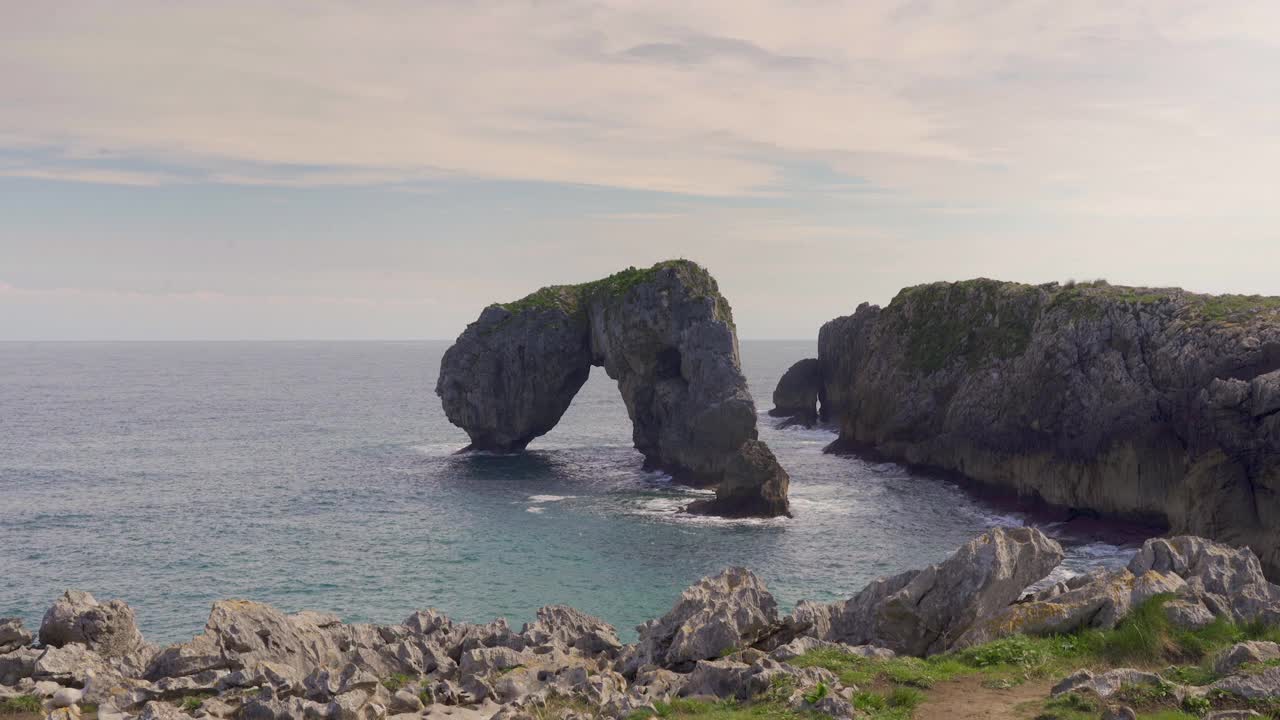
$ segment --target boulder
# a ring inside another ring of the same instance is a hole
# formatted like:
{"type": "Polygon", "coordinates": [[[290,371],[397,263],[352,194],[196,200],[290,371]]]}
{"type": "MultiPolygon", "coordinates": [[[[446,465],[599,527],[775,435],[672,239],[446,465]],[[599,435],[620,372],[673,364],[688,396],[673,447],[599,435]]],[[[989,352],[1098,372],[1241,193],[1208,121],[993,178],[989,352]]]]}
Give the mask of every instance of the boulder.
{"type": "MultiPolygon", "coordinates": [[[[1152,570],[1175,574],[1187,581],[1187,585],[1179,590],[1179,599],[1203,606],[1210,616],[1227,615],[1232,621],[1242,624],[1260,622],[1271,625],[1280,623],[1280,587],[1269,582],[1264,575],[1259,558],[1248,548],[1236,548],[1199,537],[1179,536],[1170,538],[1157,538],[1146,541],[1130,562],[1127,568],[1137,576],[1152,570]]],[[[1205,613],[1187,610],[1203,618],[1205,613]]]]}
{"type": "Polygon", "coordinates": [[[1280,616],[1280,588],[1265,580],[1257,557],[1247,548],[1234,548],[1201,538],[1181,536],[1147,540],[1123,570],[1100,570],[1074,577],[977,621],[956,643],[957,647],[979,644],[1016,633],[1037,634],[1069,633],[1082,628],[1111,629],[1135,607],[1159,594],[1173,595],[1162,607],[1173,625],[1186,629],[1203,628],[1219,616],[1241,625],[1256,622],[1274,624],[1280,616]]]}
{"type": "Polygon", "coordinates": [[[601,620],[564,605],[542,607],[537,612],[537,618],[535,622],[524,627],[521,634],[529,646],[541,648],[554,648],[564,652],[575,651],[588,656],[603,655],[614,657],[622,647],[614,628],[601,620]]]}
{"type": "Polygon", "coordinates": [[[10,653],[31,644],[33,638],[30,632],[25,629],[20,618],[0,618],[0,655],[10,653]]]}
{"type": "Polygon", "coordinates": [[[18,681],[24,678],[30,678],[33,674],[36,661],[42,655],[43,651],[25,647],[0,655],[0,685],[16,685],[18,681]]]}
{"type": "Polygon", "coordinates": [[[203,633],[191,641],[165,648],[152,659],[145,675],[150,679],[194,674],[207,670],[241,670],[255,663],[267,662],[288,666],[304,676],[319,668],[339,668],[345,664],[344,646],[348,646],[349,630],[336,616],[314,613],[285,614],[265,604],[242,600],[224,600],[214,603],[203,633]]]}
{"type": "Polygon", "coordinates": [[[1280,659],[1280,645],[1274,642],[1256,641],[1247,641],[1236,644],[1219,654],[1214,663],[1214,670],[1220,675],[1229,675],[1242,665],[1249,664],[1260,664],[1268,661],[1280,659]]]}
{"type": "MultiPolygon", "coordinates": [[[[634,445],[644,457],[646,466],[670,472],[677,481],[699,485],[722,485],[731,462],[743,454],[744,443],[757,440],[755,407],[741,371],[736,333],[730,309],[709,272],[690,261],[662,262],[646,270],[628,269],[604,279],[579,285],[547,287],[517,302],[487,307],[444,354],[436,390],[449,421],[465,430],[472,441],[467,449],[500,452],[516,452],[555,426],[594,366],[602,366],[617,385],[632,421],[634,445]]],[[[753,507],[761,513],[786,514],[784,472],[772,456],[751,448],[751,461],[738,469],[721,506],[726,509],[753,507]],[[764,483],[757,503],[744,498],[748,481],[764,483]]]]}
{"type": "Polygon", "coordinates": [[[1153,686],[1162,687],[1169,684],[1158,674],[1130,668],[1118,668],[1099,673],[1095,673],[1089,670],[1081,670],[1055,685],[1051,690],[1051,696],[1056,696],[1069,692],[1084,690],[1090,691],[1104,699],[1111,696],[1123,687],[1130,686],[1153,686]]]}
{"type": "Polygon", "coordinates": [[[168,702],[147,702],[138,716],[138,720],[188,720],[191,716],[183,712],[173,705],[168,702]]]}
{"type": "Polygon", "coordinates": [[[820,639],[852,645],[872,644],[910,655],[924,655],[942,652],[957,645],[974,624],[1001,611],[1020,596],[1026,587],[1043,578],[1062,561],[1063,554],[1060,545],[1035,528],[993,529],[971,541],[942,563],[875,581],[848,601],[827,606],[799,603],[788,623],[809,625],[809,634],[820,639]]]}
{"type": "Polygon", "coordinates": [[[1280,698],[1280,666],[1268,667],[1257,673],[1246,673],[1229,676],[1211,684],[1207,690],[1212,693],[1234,696],[1248,700],[1267,700],[1280,698]]]}
{"type": "Polygon", "coordinates": [[[769,411],[770,416],[789,418],[789,424],[798,424],[808,427],[814,425],[818,419],[818,404],[823,382],[820,361],[816,358],[808,358],[796,362],[784,373],[777,384],[773,393],[774,408],[769,411]]]}
{"type": "Polygon", "coordinates": [[[32,677],[38,680],[50,680],[66,685],[84,687],[88,678],[95,674],[105,682],[111,678],[119,678],[120,674],[106,659],[79,643],[70,643],[59,647],[50,647],[43,651],[34,663],[32,677]]]}
{"type": "Polygon", "coordinates": [[[101,605],[90,593],[68,589],[45,614],[39,631],[40,643],[50,647],[61,647],[69,643],[80,643],[107,659],[129,659],[139,664],[145,662],[146,645],[136,623],[132,608],[118,599],[101,605]]]}
{"type": "Polygon", "coordinates": [[[727,517],[761,517],[790,516],[788,496],[789,488],[789,477],[766,444],[757,440],[749,440],[742,445],[739,452],[730,459],[714,498],[692,502],[685,510],[689,513],[727,517]]]}
{"type": "Polygon", "coordinates": [[[83,700],[84,694],[82,690],[74,688],[59,688],[50,698],[53,707],[60,708],[68,707],[79,704],[83,700]]]}
{"type": "Polygon", "coordinates": [[[684,591],[674,608],[660,619],[650,621],[638,627],[639,639],[634,657],[629,660],[628,674],[634,674],[639,668],[650,664],[678,670],[690,670],[700,660],[717,659],[728,652],[754,645],[774,632],[778,624],[777,604],[763,582],[747,569],[732,566],[718,575],[706,577],[684,591]]]}

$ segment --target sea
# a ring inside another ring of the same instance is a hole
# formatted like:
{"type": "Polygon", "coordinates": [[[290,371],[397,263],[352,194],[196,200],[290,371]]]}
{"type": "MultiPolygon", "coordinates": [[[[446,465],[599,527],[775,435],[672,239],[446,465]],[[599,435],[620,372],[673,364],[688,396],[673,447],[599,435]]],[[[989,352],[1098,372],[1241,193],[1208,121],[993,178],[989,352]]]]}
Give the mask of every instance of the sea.
{"type": "Polygon", "coordinates": [[[784,611],[802,599],[829,601],[847,598],[876,577],[940,561],[971,537],[993,526],[1037,525],[1064,542],[1068,556],[1058,576],[1124,563],[1148,530],[1070,521],[975,496],[950,479],[895,464],[822,452],[836,437],[833,428],[783,429],[766,413],[774,384],[792,362],[815,354],[814,342],[742,341],[742,363],[760,414],[760,433],[791,476],[792,519],[728,520],[683,515],[678,509],[708,492],[681,486],[662,473],[644,471],[616,385],[597,367],[555,430],[515,455],[458,454],[468,437],[446,420],[433,389],[446,342],[0,343],[0,616],[18,616],[33,630],[56,597],[70,587],[129,602],[148,641],[179,642],[201,631],[213,600],[248,598],[289,610],[330,611],[351,622],[393,623],[430,606],[466,622],[505,617],[517,628],[544,605],[567,604],[613,623],[624,639],[634,639],[636,625],[669,611],[685,587],[730,565],[746,566],[763,578],[784,611]]]}

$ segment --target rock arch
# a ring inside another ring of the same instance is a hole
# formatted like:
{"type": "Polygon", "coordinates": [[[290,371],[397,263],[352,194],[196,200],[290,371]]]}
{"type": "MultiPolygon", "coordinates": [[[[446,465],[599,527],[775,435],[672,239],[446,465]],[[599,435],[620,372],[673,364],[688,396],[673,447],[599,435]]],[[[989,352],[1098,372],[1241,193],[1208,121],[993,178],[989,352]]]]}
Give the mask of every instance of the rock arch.
{"type": "Polygon", "coordinates": [[[514,303],[489,305],[444,354],[436,390],[449,421],[465,430],[472,441],[467,450],[518,451],[555,426],[595,365],[616,381],[633,426],[633,441],[648,467],[668,471],[681,483],[718,487],[716,499],[690,506],[690,511],[726,515],[789,515],[787,496],[789,478],[757,434],[755,407],[740,368],[738,343],[731,310],[710,273],[693,262],[676,259],[641,270],[631,268],[591,283],[546,287],[514,303]]]}

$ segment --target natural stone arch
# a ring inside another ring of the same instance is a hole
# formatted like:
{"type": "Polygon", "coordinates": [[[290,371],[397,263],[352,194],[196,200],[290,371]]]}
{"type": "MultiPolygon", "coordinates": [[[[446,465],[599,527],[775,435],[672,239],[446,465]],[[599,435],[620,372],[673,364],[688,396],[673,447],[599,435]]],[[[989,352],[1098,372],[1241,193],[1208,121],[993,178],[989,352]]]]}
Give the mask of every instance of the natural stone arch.
{"type": "Polygon", "coordinates": [[[788,477],[766,446],[757,439],[756,410],[740,368],[739,351],[731,310],[710,274],[694,262],[668,261],[644,270],[629,269],[588,284],[546,287],[519,301],[487,307],[444,355],[436,391],[450,421],[467,431],[472,443],[466,449],[517,452],[555,426],[595,365],[602,367],[617,384],[633,426],[633,441],[648,467],[666,470],[682,483],[717,486],[716,500],[691,506],[694,511],[732,515],[786,515],[788,477]]]}

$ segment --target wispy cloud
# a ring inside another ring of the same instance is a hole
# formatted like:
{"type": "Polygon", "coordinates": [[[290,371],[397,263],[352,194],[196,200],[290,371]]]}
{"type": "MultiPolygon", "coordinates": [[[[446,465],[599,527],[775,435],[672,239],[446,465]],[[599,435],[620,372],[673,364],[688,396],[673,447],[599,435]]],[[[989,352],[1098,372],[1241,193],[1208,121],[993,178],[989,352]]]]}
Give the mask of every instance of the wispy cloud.
{"type": "MultiPolygon", "coordinates": [[[[0,33],[0,146],[52,145],[68,152],[165,159],[203,170],[215,182],[286,185],[407,183],[429,175],[561,182],[712,196],[805,191],[784,169],[797,160],[822,162],[838,173],[926,199],[972,203],[1029,203],[1107,212],[1235,212],[1263,201],[1280,158],[1279,43],[1280,5],[1254,1],[1129,3],[1097,2],[767,2],[763,0],[631,3],[345,3],[341,2],[181,4],[138,0],[82,4],[72,14],[38,2],[10,9],[0,33]],[[247,173],[237,166],[299,168],[287,176],[247,173]],[[336,168],[320,176],[304,168],[336,168]]],[[[23,175],[127,183],[166,179],[29,167],[23,175]]]]}

